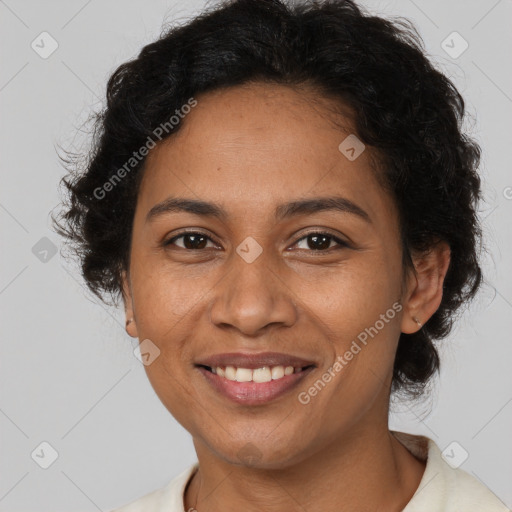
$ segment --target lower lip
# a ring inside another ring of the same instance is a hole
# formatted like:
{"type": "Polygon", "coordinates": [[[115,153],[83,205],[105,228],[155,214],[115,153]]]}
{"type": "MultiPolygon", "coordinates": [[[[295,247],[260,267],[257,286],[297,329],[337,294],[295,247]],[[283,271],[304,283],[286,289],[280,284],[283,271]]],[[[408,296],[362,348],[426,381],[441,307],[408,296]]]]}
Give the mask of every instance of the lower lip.
{"type": "Polygon", "coordinates": [[[213,387],[217,391],[226,397],[240,404],[247,405],[257,405],[266,403],[277,398],[296,387],[315,367],[310,367],[300,372],[291,374],[278,379],[262,383],[232,381],[211,372],[205,368],[199,366],[196,367],[213,387]]]}

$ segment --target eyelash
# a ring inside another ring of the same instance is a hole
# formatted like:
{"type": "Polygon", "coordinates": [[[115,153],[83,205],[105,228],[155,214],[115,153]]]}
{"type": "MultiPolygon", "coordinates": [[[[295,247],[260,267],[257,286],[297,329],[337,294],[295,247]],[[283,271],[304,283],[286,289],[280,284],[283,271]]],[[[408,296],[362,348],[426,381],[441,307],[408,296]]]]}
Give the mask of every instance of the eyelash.
{"type": "MultiPolygon", "coordinates": [[[[311,231],[295,241],[293,245],[295,245],[311,236],[315,235],[326,236],[337,243],[338,247],[314,250],[315,249],[304,249],[309,252],[324,253],[328,253],[334,250],[338,250],[344,248],[348,248],[349,244],[339,238],[328,232],[320,231],[311,231]]],[[[175,241],[188,235],[199,235],[209,239],[207,240],[216,243],[209,236],[201,232],[191,231],[187,231],[174,236],[168,240],[165,241],[161,244],[165,247],[172,245],[175,241]]],[[[180,247],[180,249],[188,251],[202,251],[206,249],[188,249],[180,247]]]]}

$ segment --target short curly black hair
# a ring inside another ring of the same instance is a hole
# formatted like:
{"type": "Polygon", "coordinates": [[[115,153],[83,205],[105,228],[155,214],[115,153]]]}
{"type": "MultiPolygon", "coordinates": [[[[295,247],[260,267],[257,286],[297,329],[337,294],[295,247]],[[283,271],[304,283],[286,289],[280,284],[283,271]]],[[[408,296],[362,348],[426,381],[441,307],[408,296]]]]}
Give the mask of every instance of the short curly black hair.
{"type": "MultiPolygon", "coordinates": [[[[126,171],[126,162],[155,135],[155,128],[168,122],[196,94],[257,81],[291,86],[312,85],[321,97],[333,98],[356,114],[354,121],[357,137],[380,155],[381,180],[392,193],[398,209],[405,268],[413,268],[411,254],[427,250],[440,240],[448,242],[452,259],[444,282],[442,304],[424,327],[414,334],[401,334],[394,364],[392,390],[418,396],[441,363],[433,341],[446,337],[452,327],[456,311],[476,294],[482,279],[478,251],[481,232],[477,212],[481,183],[477,172],[481,150],[477,143],[461,131],[466,112],[463,98],[449,78],[435,68],[425,54],[423,41],[410,21],[399,17],[392,21],[370,14],[351,0],[302,1],[290,4],[277,0],[231,0],[207,8],[184,25],[168,28],[159,39],[143,48],[137,58],[119,66],[107,82],[106,107],[95,116],[93,143],[85,162],[68,154],[63,160],[69,174],[62,179],[66,193],[61,214],[53,219],[56,231],[65,238],[81,262],[82,273],[89,288],[107,304],[107,294],[116,303],[122,296],[122,272],[129,268],[132,224],[145,158],[133,162],[133,169],[126,171]],[[106,194],[104,185],[118,176],[124,165],[125,171],[106,194]]],[[[165,138],[180,130],[179,122],[166,133],[165,138]]]]}

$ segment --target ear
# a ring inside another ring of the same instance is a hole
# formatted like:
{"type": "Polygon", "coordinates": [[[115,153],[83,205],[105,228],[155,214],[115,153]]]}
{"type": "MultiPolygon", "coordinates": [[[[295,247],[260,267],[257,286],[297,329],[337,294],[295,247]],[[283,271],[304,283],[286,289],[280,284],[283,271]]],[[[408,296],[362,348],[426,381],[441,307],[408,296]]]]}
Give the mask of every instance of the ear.
{"type": "Polygon", "coordinates": [[[450,264],[450,247],[445,241],[439,241],[427,252],[413,256],[415,272],[410,272],[407,281],[407,285],[403,302],[404,312],[402,317],[401,332],[409,334],[417,332],[437,310],[442,301],[443,287],[444,280],[450,264]]]}
{"type": "Polygon", "coordinates": [[[138,337],[136,322],[134,311],[130,280],[129,281],[129,276],[126,271],[122,270],[122,291],[126,322],[126,331],[131,337],[136,338],[138,337]]]}

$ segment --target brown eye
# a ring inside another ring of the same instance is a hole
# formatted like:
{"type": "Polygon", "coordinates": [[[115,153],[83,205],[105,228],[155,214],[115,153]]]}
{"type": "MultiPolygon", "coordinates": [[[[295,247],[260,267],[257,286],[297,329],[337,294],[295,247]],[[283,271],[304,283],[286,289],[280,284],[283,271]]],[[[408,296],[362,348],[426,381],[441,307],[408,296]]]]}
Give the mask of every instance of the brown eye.
{"type": "Polygon", "coordinates": [[[326,250],[331,249],[331,244],[333,241],[337,243],[338,247],[348,247],[348,244],[344,242],[338,238],[328,233],[320,233],[311,233],[297,241],[296,244],[306,241],[306,247],[302,247],[299,249],[308,249],[313,251],[326,252],[326,250]]]}
{"type": "Polygon", "coordinates": [[[212,240],[207,236],[201,233],[191,232],[189,233],[184,233],[176,236],[165,242],[163,246],[176,245],[186,250],[199,250],[207,248],[207,243],[212,240]],[[181,239],[183,240],[182,245],[174,243],[181,239]]]}

